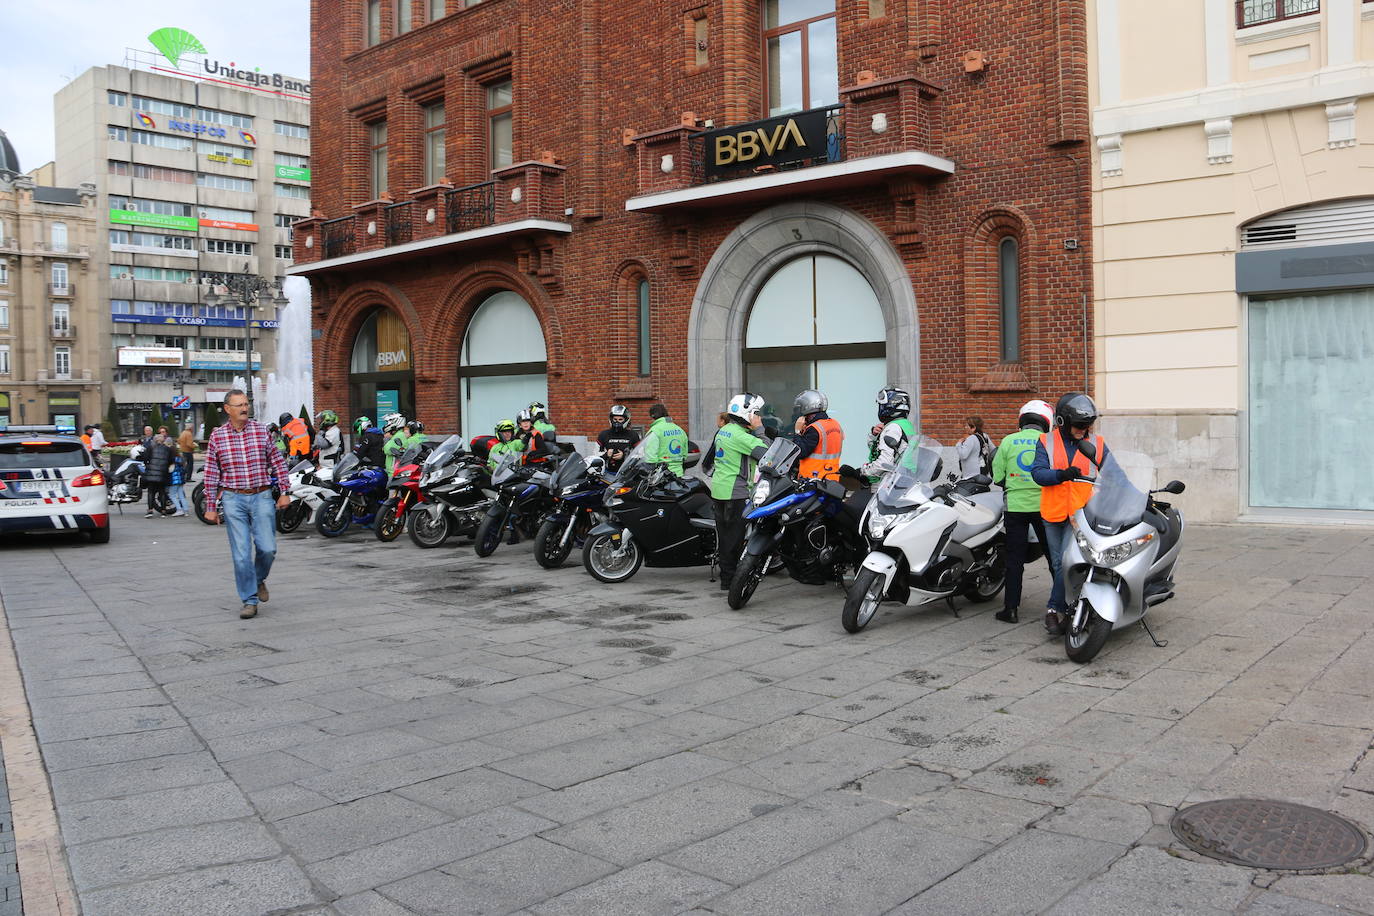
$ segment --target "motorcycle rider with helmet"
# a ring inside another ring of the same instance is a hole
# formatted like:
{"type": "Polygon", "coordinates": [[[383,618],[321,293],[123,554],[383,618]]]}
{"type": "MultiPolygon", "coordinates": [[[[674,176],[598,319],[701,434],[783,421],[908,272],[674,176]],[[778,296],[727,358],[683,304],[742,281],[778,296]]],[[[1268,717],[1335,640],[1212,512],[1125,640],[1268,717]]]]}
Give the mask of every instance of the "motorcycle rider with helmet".
{"type": "Polygon", "coordinates": [[[540,432],[545,442],[552,443],[557,442],[556,428],[548,419],[546,405],[539,401],[532,401],[527,408],[531,415],[534,428],[540,432]]]}
{"type": "Polygon", "coordinates": [[[689,446],[686,432],[671,419],[665,404],[656,403],[650,407],[649,413],[652,423],[645,437],[644,461],[648,464],[667,464],[669,468],[679,478],[684,474],[685,459],[689,446]]]}
{"type": "Polygon", "coordinates": [[[856,469],[846,465],[841,467],[841,476],[861,479],[870,485],[876,484],[886,472],[896,467],[897,461],[909,442],[917,438],[917,432],[913,422],[908,418],[910,411],[910,396],[904,389],[887,387],[880,390],[875,398],[879,423],[872,427],[868,438],[869,458],[867,463],[856,469]]]}
{"type": "Polygon", "coordinates": [[[491,442],[487,452],[487,462],[489,471],[494,471],[500,463],[503,456],[507,454],[518,454],[524,451],[524,444],[517,436],[517,430],[516,423],[509,419],[501,419],[494,426],[495,441],[491,442]]]}
{"type": "Polygon", "coordinates": [[[408,447],[408,440],[405,434],[407,421],[403,415],[398,413],[389,413],[382,418],[382,430],[384,439],[383,452],[385,459],[385,470],[389,478],[392,472],[395,461],[408,447]]]}
{"type": "Polygon", "coordinates": [[[1107,447],[1101,436],[1091,434],[1099,413],[1092,399],[1083,392],[1071,392],[1062,396],[1056,405],[1053,416],[1054,428],[1039,437],[1031,470],[1032,479],[1042,487],[1040,509],[1045,528],[1046,544],[1054,569],[1054,579],[1045,620],[1046,631],[1052,636],[1062,636],[1067,613],[1062,558],[1069,539],[1072,535],[1069,520],[1092,497],[1093,485],[1082,478],[1092,478],[1107,455],[1107,447]],[[1091,461],[1077,449],[1077,443],[1090,437],[1097,456],[1091,461]]]}
{"type": "Polygon", "coordinates": [[[358,457],[361,463],[375,467],[381,467],[385,464],[386,458],[383,449],[385,443],[380,429],[373,425],[373,421],[367,416],[357,418],[352,426],[356,439],[352,450],[358,457]]]}
{"type": "MultiPolygon", "coordinates": [[[[1005,576],[1004,607],[994,616],[1005,623],[1017,623],[1028,547],[1028,531],[1033,529],[1042,546],[1046,544],[1045,526],[1041,514],[1041,488],[1030,475],[1040,437],[1050,431],[1053,423],[1053,410],[1045,401],[1036,399],[1021,406],[1018,417],[1019,432],[1007,436],[1002,440],[993,459],[993,482],[1003,488],[1006,501],[1004,517],[1005,533],[1005,576]]],[[[1051,577],[1055,576],[1055,564],[1047,549],[1045,554],[1051,577]]]]}
{"type": "Polygon", "coordinates": [[[717,560],[719,568],[721,590],[728,590],[742,552],[746,525],[743,512],[755,475],[756,462],[768,451],[768,442],[761,438],[762,428],[760,413],[766,405],[764,399],[755,393],[746,392],[732,397],[725,411],[726,420],[716,433],[709,456],[710,487],[717,537],[717,560]]]}
{"type": "Polygon", "coordinates": [[[342,437],[338,425],[338,417],[335,411],[326,408],[317,415],[316,420],[319,431],[316,436],[314,446],[318,453],[320,467],[332,467],[342,455],[342,437]]]}
{"type": "Polygon", "coordinates": [[[628,453],[640,440],[640,435],[629,426],[630,413],[627,407],[617,404],[610,409],[609,416],[610,427],[598,434],[597,440],[605,461],[605,469],[609,472],[617,471],[628,453]]]}
{"type": "Polygon", "coordinates": [[[287,444],[287,453],[293,460],[307,457],[311,448],[311,442],[308,429],[304,420],[284,411],[279,417],[278,424],[283,438],[287,444]]]}
{"type": "Polygon", "coordinates": [[[794,401],[794,409],[799,415],[794,425],[795,434],[791,437],[800,450],[797,466],[798,476],[806,478],[835,478],[839,474],[844,435],[839,422],[828,416],[828,398],[822,393],[813,389],[806,389],[799,393],[794,401]]]}
{"type": "Polygon", "coordinates": [[[536,427],[534,416],[531,410],[527,409],[519,411],[516,421],[518,426],[516,433],[517,440],[521,442],[525,454],[524,463],[528,465],[545,463],[550,455],[557,448],[551,446],[544,437],[543,433],[536,427]]]}

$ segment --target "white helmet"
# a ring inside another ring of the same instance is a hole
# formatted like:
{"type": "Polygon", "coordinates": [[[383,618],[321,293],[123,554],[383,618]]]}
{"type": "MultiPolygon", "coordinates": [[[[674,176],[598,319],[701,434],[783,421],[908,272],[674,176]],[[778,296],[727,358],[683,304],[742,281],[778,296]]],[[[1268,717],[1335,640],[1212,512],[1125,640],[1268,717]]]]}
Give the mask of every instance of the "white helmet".
{"type": "Polygon", "coordinates": [[[1022,427],[1029,425],[1036,425],[1044,432],[1048,432],[1053,424],[1054,416],[1054,409],[1043,400],[1036,399],[1027,402],[1020,408],[1018,416],[1018,425],[1022,427]]]}
{"type": "Polygon", "coordinates": [[[752,393],[747,392],[734,396],[728,403],[726,411],[730,416],[741,418],[753,426],[757,418],[758,413],[765,407],[766,402],[762,397],[752,393]]]}
{"type": "Polygon", "coordinates": [[[402,430],[406,424],[406,419],[401,413],[391,413],[382,417],[383,432],[388,433],[396,433],[402,430]]]}

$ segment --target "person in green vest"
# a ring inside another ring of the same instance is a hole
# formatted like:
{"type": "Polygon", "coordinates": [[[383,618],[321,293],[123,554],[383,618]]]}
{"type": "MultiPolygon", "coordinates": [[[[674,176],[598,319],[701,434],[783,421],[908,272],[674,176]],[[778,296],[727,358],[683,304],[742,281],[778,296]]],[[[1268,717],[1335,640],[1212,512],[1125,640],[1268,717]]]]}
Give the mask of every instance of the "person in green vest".
{"type": "Polygon", "coordinates": [[[524,451],[524,443],[516,437],[516,423],[510,419],[502,419],[495,424],[494,431],[497,441],[492,443],[488,452],[488,465],[489,471],[495,471],[504,456],[508,454],[519,454],[524,451]]]}
{"type": "Polygon", "coordinates": [[[745,529],[744,508],[755,476],[757,461],[768,451],[768,443],[757,434],[763,429],[759,414],[765,405],[764,398],[747,392],[731,398],[725,412],[726,420],[717,432],[703,469],[711,473],[710,492],[713,503],[717,540],[717,554],[721,590],[728,590],[743,549],[745,529]]]}
{"type": "Polygon", "coordinates": [[[665,463],[675,475],[681,477],[684,472],[684,462],[688,449],[688,439],[685,431],[670,419],[666,406],[661,403],[656,403],[649,408],[651,425],[644,438],[644,461],[649,464],[665,463]]]}
{"type": "MultiPolygon", "coordinates": [[[[1048,543],[1040,510],[1041,488],[1032,478],[1031,471],[1040,437],[1050,430],[1053,420],[1053,409],[1043,400],[1032,400],[1021,407],[1018,421],[1019,431],[1002,439],[993,459],[993,481],[1004,488],[1006,498],[1005,527],[1005,575],[1004,608],[994,616],[1000,621],[1017,624],[1028,545],[1028,531],[1033,528],[1043,549],[1048,543]]],[[[1046,548],[1045,557],[1053,581],[1054,565],[1046,548]]]]}
{"type": "Polygon", "coordinates": [[[385,441],[382,449],[385,460],[385,470],[389,478],[392,474],[395,462],[408,447],[408,440],[406,436],[406,420],[404,416],[398,413],[389,413],[382,418],[382,428],[385,441]]]}
{"type": "Polygon", "coordinates": [[[528,405],[528,409],[533,419],[534,428],[540,432],[545,442],[551,443],[556,442],[556,428],[548,419],[546,405],[538,401],[533,401],[528,405]]]}
{"type": "Polygon", "coordinates": [[[873,426],[868,439],[870,460],[850,476],[866,480],[871,486],[879,482],[886,472],[896,467],[898,459],[909,443],[917,438],[917,432],[913,422],[908,418],[911,407],[909,394],[904,390],[887,386],[878,392],[876,400],[879,423],[873,426]]]}

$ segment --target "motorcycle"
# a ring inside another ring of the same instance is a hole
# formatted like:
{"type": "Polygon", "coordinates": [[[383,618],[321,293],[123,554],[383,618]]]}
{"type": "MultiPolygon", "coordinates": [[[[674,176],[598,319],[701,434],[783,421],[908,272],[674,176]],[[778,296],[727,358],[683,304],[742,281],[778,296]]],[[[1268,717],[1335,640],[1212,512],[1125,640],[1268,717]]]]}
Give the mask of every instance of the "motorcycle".
{"type": "MultiPolygon", "coordinates": [[[[1181,513],[1172,504],[1154,499],[1156,493],[1182,494],[1186,486],[1177,479],[1156,490],[1136,488],[1113,450],[1099,464],[1092,498],[1069,519],[1073,534],[1066,546],[1062,560],[1067,604],[1070,609],[1064,637],[1066,655],[1074,662],[1085,663],[1097,656],[1111,631],[1139,621],[1156,646],[1168,645],[1155,638],[1145,618],[1149,609],[1175,596],[1174,571],[1179,557],[1184,521],[1181,513]]],[[[1078,442],[1078,450],[1097,465],[1096,447],[1086,439],[1078,442]]]]}
{"type": "Polygon", "coordinates": [[[316,517],[317,512],[336,491],[331,484],[332,469],[319,469],[308,459],[302,459],[289,469],[289,481],[287,493],[292,501],[288,507],[276,511],[276,529],[283,534],[293,532],[303,523],[316,517]]]}
{"type": "Polygon", "coordinates": [[[339,493],[329,498],[316,514],[316,529],[322,536],[331,538],[341,536],[351,523],[366,527],[373,524],[382,498],[385,494],[387,478],[384,469],[362,465],[357,455],[349,453],[334,467],[333,484],[339,493]]]}
{"type": "Polygon", "coordinates": [[[907,447],[892,470],[887,472],[863,513],[860,526],[872,546],[849,589],[842,615],[842,627],[852,634],[860,631],[870,622],[884,598],[916,607],[944,599],[957,617],[954,598],[959,595],[976,602],[987,602],[999,594],[1005,582],[1003,495],[990,489],[990,479],[983,475],[938,484],[943,464],[940,445],[924,436],[907,447]]]}
{"type": "Polygon", "coordinates": [[[547,462],[537,468],[523,465],[520,453],[504,454],[491,475],[491,486],[498,493],[487,509],[486,516],[479,526],[474,539],[474,549],[478,557],[489,557],[500,545],[508,529],[512,533],[534,538],[543,515],[554,505],[550,487],[552,462],[547,462]]]}
{"type": "Polygon", "coordinates": [[[842,583],[846,572],[858,565],[868,551],[858,527],[860,512],[845,502],[846,488],[837,481],[792,477],[800,451],[793,441],[777,438],[758,463],[759,478],[744,516],[750,525],[744,553],[739,562],[727,598],[732,610],[744,607],[777,557],[793,579],[808,585],[823,585],[830,582],[842,583]]]}
{"type": "MultiPolygon", "coordinates": [[[[110,503],[119,506],[136,503],[143,501],[145,489],[143,478],[145,471],[145,465],[142,459],[144,451],[143,445],[135,445],[130,450],[128,455],[118,466],[114,473],[108,476],[108,498],[110,503]]],[[[164,487],[157,487],[148,492],[148,500],[149,510],[164,515],[170,515],[176,511],[164,487]]]]}
{"type": "Polygon", "coordinates": [[[605,492],[604,501],[611,518],[591,530],[583,545],[583,566],[597,580],[611,584],[627,581],[643,566],[662,568],[715,565],[717,546],[715,523],[708,488],[702,480],[677,478],[664,464],[646,464],[643,460],[643,442],[633,448],[605,492]]]}
{"type": "Polygon", "coordinates": [[[440,547],[452,535],[473,536],[485,515],[490,501],[495,495],[490,489],[490,477],[484,465],[467,451],[462,436],[454,435],[445,440],[424,460],[419,484],[423,502],[409,510],[407,528],[412,542],[423,549],[440,547]]]}
{"type": "Polygon", "coordinates": [[[413,445],[394,462],[392,475],[387,487],[390,494],[380,507],[373,531],[379,541],[388,542],[395,540],[406,527],[408,514],[412,506],[425,500],[419,484],[422,473],[422,462],[431,449],[428,443],[421,442],[413,445]]]}
{"type": "Polygon", "coordinates": [[[588,462],[575,452],[562,461],[551,479],[551,491],[555,505],[543,518],[534,542],[534,557],[541,567],[551,569],[559,567],[564,563],[574,547],[582,545],[591,529],[606,518],[603,501],[607,485],[604,475],[604,461],[598,456],[588,462]]]}

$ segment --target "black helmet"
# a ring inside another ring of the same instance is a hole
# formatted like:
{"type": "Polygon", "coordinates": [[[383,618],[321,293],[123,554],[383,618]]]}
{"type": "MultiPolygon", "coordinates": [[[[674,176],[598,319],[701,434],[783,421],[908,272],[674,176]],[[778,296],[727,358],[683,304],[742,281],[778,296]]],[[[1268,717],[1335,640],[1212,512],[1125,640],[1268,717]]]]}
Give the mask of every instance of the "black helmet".
{"type": "Polygon", "coordinates": [[[1055,427],[1074,426],[1089,427],[1095,422],[1098,416],[1098,412],[1095,404],[1089,396],[1080,392],[1071,392],[1062,396],[1057,403],[1054,414],[1055,427]]]}
{"type": "Polygon", "coordinates": [[[291,423],[295,419],[293,415],[288,412],[283,412],[278,419],[278,425],[283,427],[291,423]]]}
{"type": "Polygon", "coordinates": [[[619,428],[628,425],[630,413],[626,406],[617,404],[610,409],[609,418],[612,427],[619,428]]]}
{"type": "Polygon", "coordinates": [[[883,388],[878,394],[876,398],[879,419],[885,423],[897,418],[908,416],[910,411],[910,397],[906,391],[896,388],[883,388]]]}

